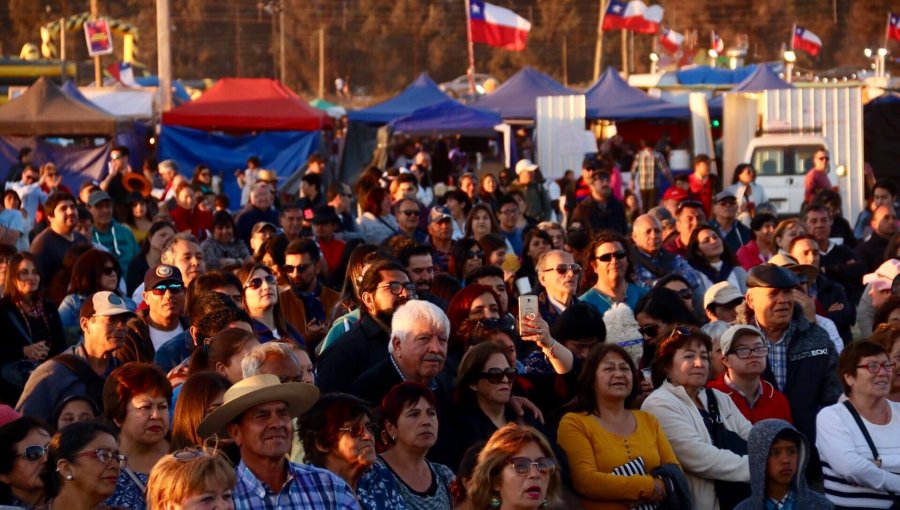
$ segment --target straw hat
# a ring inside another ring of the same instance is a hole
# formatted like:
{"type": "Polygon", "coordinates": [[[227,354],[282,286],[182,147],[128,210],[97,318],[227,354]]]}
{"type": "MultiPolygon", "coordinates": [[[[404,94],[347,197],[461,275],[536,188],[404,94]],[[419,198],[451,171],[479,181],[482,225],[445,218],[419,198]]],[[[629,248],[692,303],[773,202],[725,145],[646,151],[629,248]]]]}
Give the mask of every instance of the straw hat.
{"type": "Polygon", "coordinates": [[[319,390],[311,384],[295,382],[281,383],[279,377],[271,374],[263,374],[244,379],[235,384],[225,392],[223,405],[216,409],[204,418],[198,428],[199,435],[205,438],[217,434],[222,438],[228,437],[227,426],[235,420],[246,411],[258,405],[279,401],[286,402],[291,416],[298,417],[311,408],[317,401],[319,397],[319,390]]]}

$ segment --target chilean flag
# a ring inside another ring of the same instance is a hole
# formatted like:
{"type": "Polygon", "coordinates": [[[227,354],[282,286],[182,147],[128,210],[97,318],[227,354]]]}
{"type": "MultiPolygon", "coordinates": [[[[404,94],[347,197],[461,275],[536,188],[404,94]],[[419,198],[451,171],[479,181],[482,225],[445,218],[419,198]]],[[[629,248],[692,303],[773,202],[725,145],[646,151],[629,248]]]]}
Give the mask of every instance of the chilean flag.
{"type": "Polygon", "coordinates": [[[685,36],[668,28],[663,28],[660,34],[660,43],[669,53],[674,54],[678,52],[681,48],[685,39],[685,36]]]}
{"type": "Polygon", "coordinates": [[[645,34],[654,34],[659,31],[664,9],[658,5],[648,6],[639,0],[633,0],[626,3],[624,0],[611,0],[604,17],[602,26],[603,30],[610,30],[623,29],[645,34]]]}
{"type": "Polygon", "coordinates": [[[794,49],[802,50],[813,56],[817,56],[822,46],[822,43],[820,38],[812,32],[799,26],[797,26],[794,33],[792,45],[794,49]]]}
{"type": "Polygon", "coordinates": [[[710,48],[718,53],[722,53],[725,47],[724,42],[720,35],[713,31],[712,30],[711,41],[711,46],[710,48]]]}
{"type": "Polygon", "coordinates": [[[469,0],[470,10],[469,16],[472,42],[482,43],[513,51],[525,51],[527,36],[532,26],[530,22],[508,9],[487,3],[482,0],[469,0]]]}
{"type": "Polygon", "coordinates": [[[889,40],[890,39],[896,40],[900,41],[900,14],[896,14],[892,12],[890,14],[888,30],[887,35],[889,40]]]}

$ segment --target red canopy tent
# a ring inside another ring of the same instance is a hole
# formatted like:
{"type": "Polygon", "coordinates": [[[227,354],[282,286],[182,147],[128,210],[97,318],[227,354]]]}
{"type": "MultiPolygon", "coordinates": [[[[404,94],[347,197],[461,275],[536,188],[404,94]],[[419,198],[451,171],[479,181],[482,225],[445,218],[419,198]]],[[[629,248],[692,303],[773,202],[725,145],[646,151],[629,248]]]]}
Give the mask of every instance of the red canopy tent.
{"type": "Polygon", "coordinates": [[[295,93],[276,80],[261,78],[222,78],[198,99],[163,113],[162,120],[163,125],[180,126],[209,131],[247,132],[252,131],[316,131],[328,126],[331,122],[326,113],[310,106],[295,93]]]}

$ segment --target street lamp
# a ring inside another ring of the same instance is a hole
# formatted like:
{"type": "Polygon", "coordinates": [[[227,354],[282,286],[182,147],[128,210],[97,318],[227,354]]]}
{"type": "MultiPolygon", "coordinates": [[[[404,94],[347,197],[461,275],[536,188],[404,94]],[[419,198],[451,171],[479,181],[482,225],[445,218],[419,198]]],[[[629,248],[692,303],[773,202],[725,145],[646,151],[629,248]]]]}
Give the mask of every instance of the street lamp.
{"type": "Polygon", "coordinates": [[[659,59],[659,55],[654,52],[649,53],[649,57],[651,64],[651,74],[656,74],[657,72],[657,68],[659,59]]]}
{"type": "Polygon", "coordinates": [[[783,58],[786,64],[785,67],[785,72],[786,80],[788,83],[792,82],[793,69],[794,63],[796,60],[796,53],[792,50],[787,50],[783,52],[783,58]]]}

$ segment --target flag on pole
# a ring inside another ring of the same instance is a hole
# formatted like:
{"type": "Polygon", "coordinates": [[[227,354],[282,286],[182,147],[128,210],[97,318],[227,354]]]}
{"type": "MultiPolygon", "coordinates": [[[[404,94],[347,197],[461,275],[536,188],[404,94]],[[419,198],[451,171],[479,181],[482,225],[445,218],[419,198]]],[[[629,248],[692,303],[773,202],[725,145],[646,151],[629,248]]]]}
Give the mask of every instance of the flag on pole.
{"type": "Polygon", "coordinates": [[[511,10],[487,3],[482,0],[469,0],[470,11],[469,16],[472,42],[482,43],[492,46],[514,51],[523,51],[526,47],[527,35],[531,28],[531,23],[511,10]]]}
{"type": "Polygon", "coordinates": [[[711,43],[710,48],[718,53],[722,53],[724,51],[725,47],[723,39],[715,31],[711,31],[711,43]]]}
{"type": "Polygon", "coordinates": [[[820,38],[812,32],[799,26],[796,26],[793,36],[792,45],[793,49],[802,50],[813,56],[817,56],[822,46],[822,43],[820,38]]]}
{"type": "Polygon", "coordinates": [[[124,62],[117,62],[107,66],[106,70],[110,73],[110,75],[122,84],[131,87],[139,87],[134,78],[133,69],[130,63],[124,62]]]}
{"type": "Polygon", "coordinates": [[[639,0],[626,1],[622,0],[611,0],[605,13],[602,26],[603,30],[629,30],[645,34],[654,34],[659,31],[664,9],[659,5],[648,6],[639,0]]]}
{"type": "Polygon", "coordinates": [[[889,16],[889,22],[887,34],[887,39],[891,41],[891,39],[900,41],[900,14],[898,14],[891,12],[889,16]]]}
{"type": "Polygon", "coordinates": [[[681,49],[685,39],[684,35],[677,32],[666,27],[661,30],[660,37],[660,43],[665,50],[672,54],[676,53],[681,49]]]}

